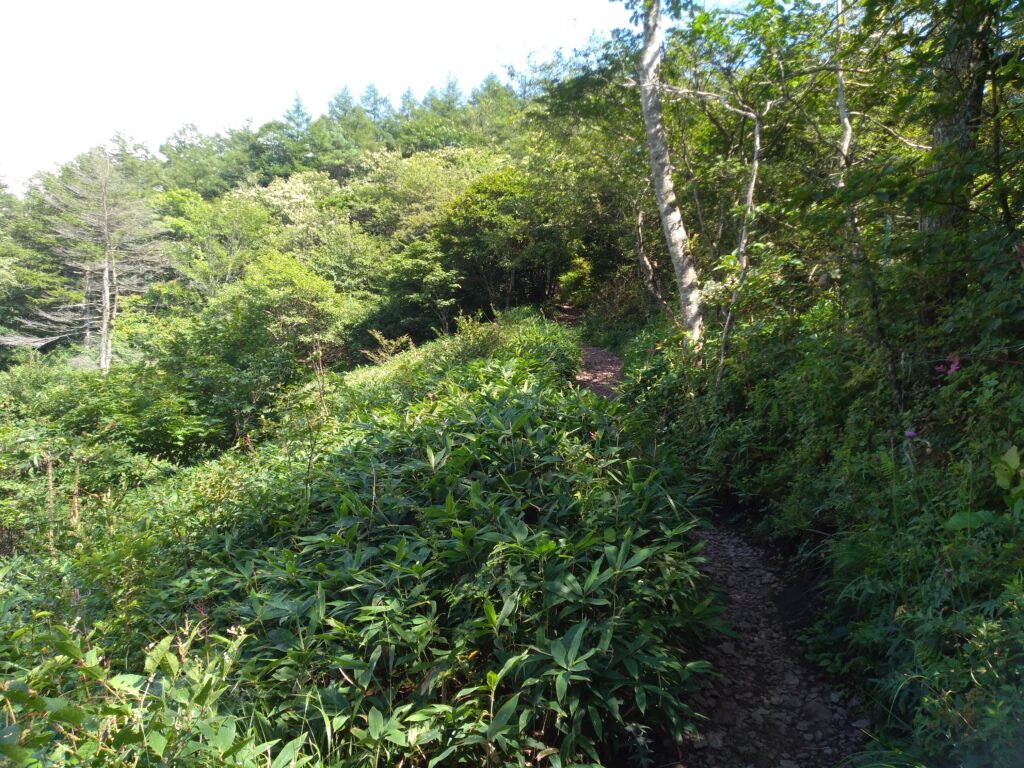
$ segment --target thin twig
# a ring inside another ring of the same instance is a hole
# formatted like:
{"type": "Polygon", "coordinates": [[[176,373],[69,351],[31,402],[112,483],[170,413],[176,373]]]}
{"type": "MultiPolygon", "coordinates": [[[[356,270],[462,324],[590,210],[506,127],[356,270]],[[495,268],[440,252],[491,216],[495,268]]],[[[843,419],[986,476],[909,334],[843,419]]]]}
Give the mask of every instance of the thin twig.
{"type": "Polygon", "coordinates": [[[886,125],[876,118],[863,112],[855,111],[850,110],[848,115],[863,117],[874,123],[891,135],[906,145],[912,148],[924,151],[929,151],[934,148],[930,145],[921,144],[913,141],[902,136],[894,130],[886,125]]]}

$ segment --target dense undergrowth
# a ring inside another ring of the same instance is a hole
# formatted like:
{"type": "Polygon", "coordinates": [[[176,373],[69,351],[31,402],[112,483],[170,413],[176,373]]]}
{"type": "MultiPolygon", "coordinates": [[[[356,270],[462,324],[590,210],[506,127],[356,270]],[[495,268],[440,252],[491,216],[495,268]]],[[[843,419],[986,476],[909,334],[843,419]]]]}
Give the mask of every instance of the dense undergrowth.
{"type": "Polygon", "coordinates": [[[819,575],[819,618],[807,636],[810,654],[840,679],[857,688],[878,723],[878,764],[1015,766],[1024,752],[1024,494],[1019,455],[1024,398],[1019,371],[963,349],[956,363],[919,361],[905,411],[896,408],[880,355],[849,332],[826,296],[802,315],[747,325],[735,339],[735,352],[716,388],[715,340],[710,341],[699,360],[663,327],[640,333],[629,350],[624,399],[634,418],[631,422],[675,476],[692,478],[695,474],[770,542],[793,568],[819,575]]]}
{"type": "MultiPolygon", "coordinates": [[[[573,333],[522,314],[494,324],[464,323],[460,333],[342,376],[329,375],[289,392],[262,439],[191,467],[150,466],[120,490],[81,492],[75,519],[69,518],[68,484],[57,483],[56,519],[47,519],[46,504],[36,509],[37,526],[22,529],[36,541],[6,561],[0,576],[0,699],[3,715],[0,750],[15,765],[403,765],[649,764],[655,751],[694,725],[686,695],[705,666],[694,653],[697,639],[718,625],[702,588],[691,529],[696,501],[678,492],[672,501],[651,465],[635,458],[616,406],[569,386],[579,356],[573,333]]],[[[45,475],[33,483],[45,499],[45,475]]]]}

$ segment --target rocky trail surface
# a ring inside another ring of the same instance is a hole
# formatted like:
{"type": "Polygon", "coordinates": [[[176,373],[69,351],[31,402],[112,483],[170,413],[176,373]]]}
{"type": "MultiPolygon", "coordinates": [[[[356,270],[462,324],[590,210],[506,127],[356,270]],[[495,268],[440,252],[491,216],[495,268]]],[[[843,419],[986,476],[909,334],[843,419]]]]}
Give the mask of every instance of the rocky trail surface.
{"type": "Polygon", "coordinates": [[[718,677],[707,680],[693,707],[710,718],[702,728],[703,738],[687,746],[680,765],[690,768],[830,768],[864,748],[867,720],[860,720],[854,702],[829,687],[801,656],[776,602],[786,586],[764,552],[736,531],[720,528],[699,533],[705,544],[703,570],[724,593],[726,608],[724,615],[737,637],[723,640],[704,650],[718,677]]]}
{"type": "MultiPolygon", "coordinates": [[[[819,673],[803,659],[779,606],[788,586],[766,553],[737,531],[718,526],[698,533],[705,543],[703,569],[720,591],[725,608],[724,617],[735,632],[735,637],[725,638],[704,651],[717,673],[707,679],[693,702],[694,709],[709,718],[700,727],[701,737],[685,745],[673,768],[833,768],[865,747],[867,720],[860,719],[855,701],[828,686],[819,673]]],[[[576,383],[606,397],[613,397],[622,377],[622,360],[606,350],[583,346],[583,366],[576,383]]]]}

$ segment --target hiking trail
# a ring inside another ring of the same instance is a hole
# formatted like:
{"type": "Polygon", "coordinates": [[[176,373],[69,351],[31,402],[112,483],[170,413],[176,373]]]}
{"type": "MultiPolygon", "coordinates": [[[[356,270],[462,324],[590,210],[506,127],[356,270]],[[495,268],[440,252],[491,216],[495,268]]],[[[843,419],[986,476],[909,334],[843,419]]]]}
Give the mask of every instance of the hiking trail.
{"type": "MultiPolygon", "coordinates": [[[[737,635],[701,649],[716,671],[706,678],[692,704],[707,720],[698,725],[702,737],[685,745],[672,768],[834,768],[844,759],[864,750],[869,722],[857,713],[858,702],[829,686],[820,673],[803,658],[780,607],[788,585],[765,551],[735,529],[707,526],[696,534],[705,543],[701,568],[715,586],[725,607],[724,617],[737,635]]],[[[604,397],[613,397],[622,379],[622,360],[605,349],[583,346],[583,366],[575,381],[604,397]]]]}

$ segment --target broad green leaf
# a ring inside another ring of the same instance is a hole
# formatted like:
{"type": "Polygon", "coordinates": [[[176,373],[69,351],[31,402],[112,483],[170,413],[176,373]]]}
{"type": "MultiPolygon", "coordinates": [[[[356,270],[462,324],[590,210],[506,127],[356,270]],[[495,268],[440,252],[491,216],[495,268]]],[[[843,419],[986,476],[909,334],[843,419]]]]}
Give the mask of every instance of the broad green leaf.
{"type": "Polygon", "coordinates": [[[555,681],[556,698],[561,703],[565,698],[568,686],[570,674],[569,672],[561,672],[556,676],[555,681]]]}
{"type": "Polygon", "coordinates": [[[157,670],[164,657],[168,652],[174,637],[168,636],[161,640],[147,653],[144,665],[145,672],[151,675],[157,670]]]}
{"type": "Polygon", "coordinates": [[[1019,450],[1016,446],[1012,446],[1000,457],[1000,461],[1008,467],[1012,472],[1016,472],[1020,468],[1021,464],[1019,450]]]}
{"type": "Polygon", "coordinates": [[[307,757],[297,761],[297,756],[307,737],[303,734],[287,743],[278,753],[271,765],[271,768],[291,768],[309,761],[307,757]]]}
{"type": "Polygon", "coordinates": [[[78,644],[70,640],[55,640],[53,644],[55,648],[68,657],[75,659],[83,659],[83,654],[81,649],[78,644]]]}
{"type": "Polygon", "coordinates": [[[554,660],[557,665],[564,668],[568,666],[567,661],[567,650],[562,640],[560,639],[554,639],[550,645],[550,652],[554,660]]]}
{"type": "Polygon", "coordinates": [[[70,724],[76,726],[80,726],[84,724],[88,717],[87,713],[79,707],[70,704],[50,713],[50,719],[56,721],[70,724]]]}
{"type": "Polygon", "coordinates": [[[404,730],[389,728],[385,734],[385,740],[386,740],[398,746],[403,747],[408,746],[408,738],[404,730]]]}
{"type": "Polygon", "coordinates": [[[647,697],[646,690],[642,687],[637,687],[635,690],[635,699],[638,707],[641,713],[646,713],[647,697]]]}
{"type": "Polygon", "coordinates": [[[11,760],[13,764],[19,768],[35,763],[38,764],[33,758],[30,751],[15,744],[0,744],[0,754],[11,760]]]}
{"type": "Polygon", "coordinates": [[[458,747],[456,744],[448,747],[440,753],[428,761],[428,768],[433,768],[455,752],[458,747]]]}
{"type": "Polygon", "coordinates": [[[629,570],[635,567],[652,555],[652,550],[648,548],[642,548],[636,551],[625,563],[622,567],[622,570],[629,570]]]}
{"type": "Polygon", "coordinates": [[[566,635],[566,639],[569,643],[567,658],[568,665],[570,665],[576,660],[587,624],[586,620],[572,627],[566,635]]]}
{"type": "Polygon", "coordinates": [[[993,513],[987,510],[975,511],[967,511],[965,510],[954,515],[945,522],[944,527],[949,531],[959,531],[967,529],[974,529],[993,521],[994,517],[993,513]]]}
{"type": "Polygon", "coordinates": [[[162,757],[167,746],[168,742],[168,738],[158,731],[150,731],[146,733],[146,742],[149,747],[158,757],[162,757]]]}
{"type": "Polygon", "coordinates": [[[519,697],[518,692],[502,705],[495,715],[493,720],[488,726],[486,734],[488,740],[492,740],[501,728],[507,724],[513,715],[518,705],[519,697]]]}
{"type": "Polygon", "coordinates": [[[384,728],[384,719],[382,713],[376,707],[372,707],[368,715],[368,732],[371,739],[377,740],[382,736],[384,728]]]}
{"type": "Polygon", "coordinates": [[[211,745],[215,747],[219,752],[223,754],[233,745],[236,733],[236,724],[233,718],[222,723],[210,740],[211,745]]]}

